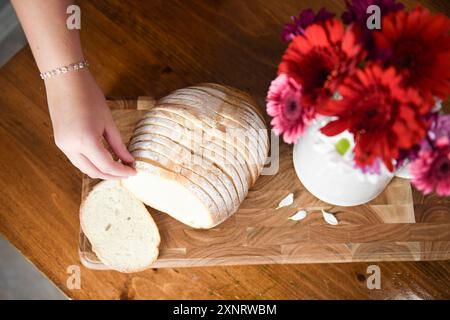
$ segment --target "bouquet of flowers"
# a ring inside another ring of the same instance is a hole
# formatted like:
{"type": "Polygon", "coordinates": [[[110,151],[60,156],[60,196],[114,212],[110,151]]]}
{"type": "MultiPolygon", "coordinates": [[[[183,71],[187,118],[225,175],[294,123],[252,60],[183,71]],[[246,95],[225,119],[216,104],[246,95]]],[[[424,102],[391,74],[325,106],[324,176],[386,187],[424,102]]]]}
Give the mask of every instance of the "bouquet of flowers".
{"type": "Polygon", "coordinates": [[[393,0],[346,0],[347,9],[342,15],[342,21],[336,19],[334,14],[322,9],[316,13],[309,9],[303,11],[283,28],[282,39],[289,43],[278,68],[278,77],[271,83],[267,96],[267,112],[272,118],[271,124],[275,133],[283,136],[285,143],[296,143],[314,119],[325,117],[330,120],[320,129],[325,136],[334,136],[347,130],[354,137],[353,159],[355,167],[365,172],[377,172],[382,164],[391,172],[408,162],[413,184],[426,195],[433,191],[442,196],[450,196],[450,115],[441,115],[437,107],[450,93],[450,19],[442,14],[433,15],[426,9],[419,6],[407,13],[403,5],[393,0]],[[367,27],[367,9],[368,5],[377,5],[381,14],[381,28],[372,30],[367,27]]]}

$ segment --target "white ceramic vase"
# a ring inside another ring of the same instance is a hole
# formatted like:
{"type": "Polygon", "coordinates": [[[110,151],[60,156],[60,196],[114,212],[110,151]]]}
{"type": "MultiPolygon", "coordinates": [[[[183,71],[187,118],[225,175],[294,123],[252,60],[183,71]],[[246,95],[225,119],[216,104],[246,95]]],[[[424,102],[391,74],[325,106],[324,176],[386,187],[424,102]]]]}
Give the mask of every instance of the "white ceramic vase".
{"type": "Polygon", "coordinates": [[[353,138],[349,132],[345,132],[333,137],[328,137],[320,133],[320,128],[326,123],[325,119],[315,121],[310,125],[307,132],[302,136],[294,147],[293,154],[293,160],[296,173],[305,188],[315,196],[321,200],[333,205],[346,206],[353,206],[363,204],[368,202],[376,197],[382,192],[394,176],[382,164],[380,174],[373,174],[365,173],[354,167],[352,150],[354,145],[353,138]],[[342,139],[347,139],[350,144],[349,150],[342,155],[336,150],[336,143],[342,139]]]}

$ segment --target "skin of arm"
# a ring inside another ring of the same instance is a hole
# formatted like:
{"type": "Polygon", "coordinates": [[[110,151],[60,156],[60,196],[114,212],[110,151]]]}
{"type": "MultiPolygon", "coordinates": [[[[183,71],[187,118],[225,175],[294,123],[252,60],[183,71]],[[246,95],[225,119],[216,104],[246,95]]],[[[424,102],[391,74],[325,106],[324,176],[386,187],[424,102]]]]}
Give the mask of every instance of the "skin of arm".
{"type": "MultiPolygon", "coordinates": [[[[49,110],[54,132],[55,143],[76,167],[93,178],[110,179],[116,179],[126,177],[135,174],[135,170],[131,167],[115,161],[102,144],[103,137],[118,157],[127,165],[135,160],[125,147],[105,100],[104,95],[87,68],[85,68],[45,79],[45,85],[49,110]]],[[[78,30],[69,30],[66,25],[67,14],[66,9],[74,1],[64,0],[11,0],[21,22],[40,72],[48,71],[83,60],[83,54],[78,30]]]]}

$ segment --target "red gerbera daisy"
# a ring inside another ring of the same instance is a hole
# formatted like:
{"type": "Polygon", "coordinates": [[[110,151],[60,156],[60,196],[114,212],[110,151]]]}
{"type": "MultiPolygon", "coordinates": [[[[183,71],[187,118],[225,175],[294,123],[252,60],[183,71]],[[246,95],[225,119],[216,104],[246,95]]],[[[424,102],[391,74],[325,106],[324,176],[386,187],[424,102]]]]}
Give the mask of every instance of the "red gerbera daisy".
{"type": "Polygon", "coordinates": [[[341,22],[335,19],[331,19],[319,24],[313,24],[306,29],[303,36],[298,36],[293,39],[286,51],[279,66],[278,73],[284,73],[295,80],[302,88],[300,104],[304,106],[316,106],[322,104],[333,95],[336,86],[341,78],[355,68],[355,67],[362,57],[363,50],[361,45],[358,43],[356,35],[351,28],[345,31],[341,22]]]}
{"type": "Polygon", "coordinates": [[[355,163],[362,168],[372,165],[377,158],[381,158],[389,170],[393,171],[393,160],[398,158],[402,149],[408,149],[417,144],[425,137],[428,124],[423,115],[429,112],[430,104],[425,104],[415,89],[404,89],[401,84],[403,79],[392,67],[384,71],[378,64],[369,64],[362,70],[358,70],[351,76],[346,79],[338,89],[343,98],[336,100],[332,100],[320,110],[321,115],[336,116],[336,120],[332,121],[320,130],[329,137],[335,135],[347,129],[355,136],[355,163]]]}
{"type": "Polygon", "coordinates": [[[381,32],[374,32],[374,40],[377,48],[387,52],[387,58],[385,62],[389,65],[395,66],[397,70],[401,72],[405,79],[405,85],[415,87],[426,95],[440,96],[443,100],[450,92],[450,19],[443,14],[431,15],[429,11],[420,6],[411,12],[399,11],[383,18],[381,32]]]}

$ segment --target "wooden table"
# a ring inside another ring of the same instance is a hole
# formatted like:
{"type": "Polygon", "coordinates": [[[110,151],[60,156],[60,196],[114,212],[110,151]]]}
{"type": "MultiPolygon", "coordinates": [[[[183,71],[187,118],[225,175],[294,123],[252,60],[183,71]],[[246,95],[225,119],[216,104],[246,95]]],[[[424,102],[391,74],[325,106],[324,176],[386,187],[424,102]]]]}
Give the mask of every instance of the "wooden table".
{"type": "MultiPolygon", "coordinates": [[[[70,289],[66,286],[68,266],[80,265],[77,248],[79,227],[78,213],[81,183],[80,174],[54,145],[51,126],[46,106],[45,91],[28,46],[0,70],[0,182],[0,232],[20,250],[30,261],[72,299],[110,298],[119,299],[148,298],[253,299],[346,298],[415,299],[450,298],[450,267],[448,261],[426,262],[378,263],[382,273],[382,290],[369,290],[366,285],[368,263],[305,265],[271,265],[148,270],[141,273],[128,275],[110,271],[94,271],[81,267],[81,289],[70,289]]],[[[91,70],[108,98],[133,98],[143,95],[160,97],[177,88],[200,82],[216,82],[228,84],[250,92],[263,105],[268,83],[275,75],[277,64],[285,46],[279,39],[281,27],[293,14],[306,7],[318,8],[324,6],[339,13],[344,9],[341,1],[276,1],[272,0],[182,1],[109,1],[80,1],[82,16],[82,39],[87,59],[91,62],[91,70]]],[[[414,190],[415,211],[438,210],[446,220],[450,212],[450,198],[424,197],[414,190]]],[[[450,2],[443,0],[421,1],[433,11],[450,12],[450,2]]],[[[404,1],[409,9],[414,1],[404,1]]]]}

